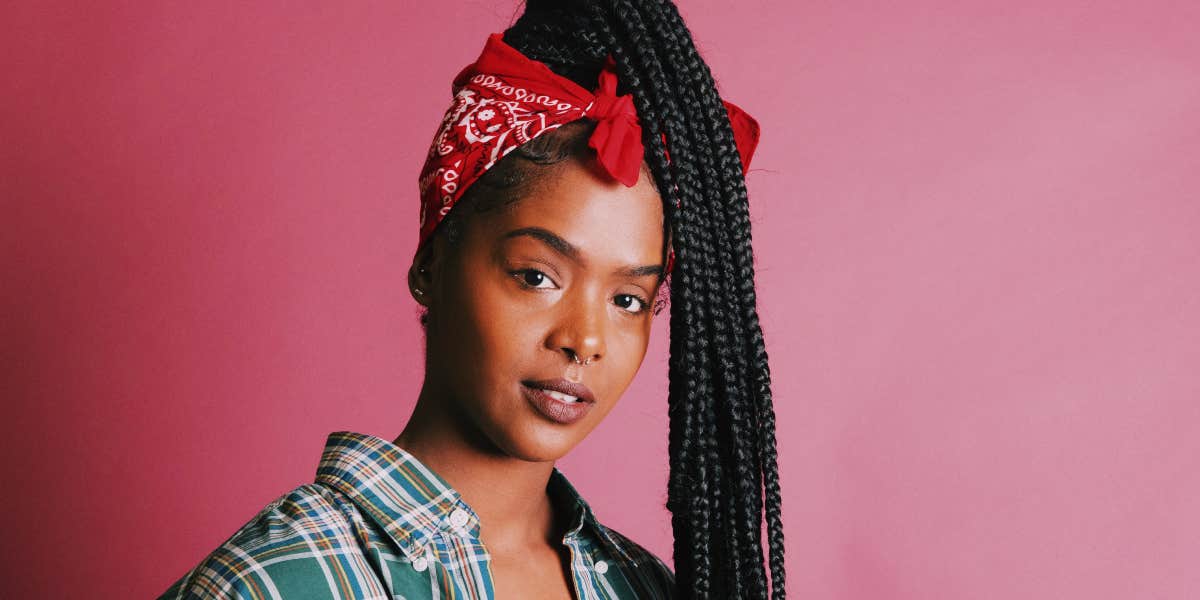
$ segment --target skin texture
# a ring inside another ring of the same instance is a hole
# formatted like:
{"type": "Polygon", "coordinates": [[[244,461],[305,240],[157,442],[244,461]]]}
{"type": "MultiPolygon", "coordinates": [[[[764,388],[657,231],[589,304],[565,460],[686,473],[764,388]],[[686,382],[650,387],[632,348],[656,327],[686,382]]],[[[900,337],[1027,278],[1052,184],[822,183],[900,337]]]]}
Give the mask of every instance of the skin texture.
{"type": "Polygon", "coordinates": [[[428,308],[425,380],[412,417],[396,442],[447,480],[481,518],[481,539],[493,556],[492,570],[499,598],[571,598],[567,548],[560,542],[569,517],[555,512],[545,491],[554,462],[583,440],[611,411],[639,369],[648,345],[653,315],[652,306],[661,278],[658,272],[637,275],[621,272],[633,267],[662,267],[664,242],[662,202],[645,168],[635,186],[628,188],[606,176],[593,160],[570,159],[544,168],[539,183],[515,204],[467,217],[462,238],[452,245],[439,235],[417,253],[408,274],[414,299],[428,308]],[[568,425],[553,422],[536,411],[524,397],[521,381],[563,378],[588,385],[596,401],[584,419],[568,425]],[[552,234],[577,249],[574,258],[532,235],[508,235],[532,227],[552,234]]]}

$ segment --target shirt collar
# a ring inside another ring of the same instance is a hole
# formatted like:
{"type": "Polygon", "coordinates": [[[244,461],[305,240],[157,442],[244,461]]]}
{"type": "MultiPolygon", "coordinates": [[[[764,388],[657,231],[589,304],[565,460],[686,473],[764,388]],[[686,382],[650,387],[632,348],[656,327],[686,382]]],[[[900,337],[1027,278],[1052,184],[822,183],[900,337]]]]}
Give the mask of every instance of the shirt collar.
{"type": "MultiPolygon", "coordinates": [[[[477,540],[479,533],[479,517],[447,482],[408,452],[393,443],[374,436],[344,431],[331,433],[328,437],[317,472],[316,482],[329,486],[348,496],[394,540],[410,559],[425,555],[426,546],[439,530],[458,527],[477,540]],[[467,517],[455,516],[456,509],[467,517]]],[[[610,553],[632,564],[636,563],[604,526],[598,522],[588,504],[558,469],[554,467],[547,488],[552,500],[575,510],[566,538],[577,537],[585,526],[610,553]]]]}
{"type": "Polygon", "coordinates": [[[603,526],[595,517],[590,507],[562,472],[554,467],[547,488],[552,499],[556,498],[565,506],[574,506],[576,511],[572,524],[565,535],[568,539],[577,536],[586,524],[601,542],[610,555],[619,557],[632,566],[638,565],[621,544],[617,543],[607,527],[603,526]]]}

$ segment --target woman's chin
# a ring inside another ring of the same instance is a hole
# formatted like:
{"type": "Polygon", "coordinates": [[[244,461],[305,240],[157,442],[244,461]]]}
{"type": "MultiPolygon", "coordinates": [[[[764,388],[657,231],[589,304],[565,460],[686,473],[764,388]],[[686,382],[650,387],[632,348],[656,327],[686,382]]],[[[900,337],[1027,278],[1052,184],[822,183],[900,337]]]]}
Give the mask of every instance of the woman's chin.
{"type": "Polygon", "coordinates": [[[537,424],[516,432],[505,432],[502,439],[492,438],[499,450],[511,457],[530,462],[555,462],[571,451],[582,439],[577,430],[567,431],[561,425],[547,424],[537,424]]]}

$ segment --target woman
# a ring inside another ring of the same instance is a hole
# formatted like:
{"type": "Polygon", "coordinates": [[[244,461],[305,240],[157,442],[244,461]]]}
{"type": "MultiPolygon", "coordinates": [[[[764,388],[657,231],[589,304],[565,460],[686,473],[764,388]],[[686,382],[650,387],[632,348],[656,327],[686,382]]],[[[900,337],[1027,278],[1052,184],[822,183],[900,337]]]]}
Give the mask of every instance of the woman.
{"type": "Polygon", "coordinates": [[[455,99],[434,139],[421,179],[420,239],[408,277],[412,296],[425,308],[426,374],[413,416],[394,442],[347,432],[330,435],[315,481],[273,502],[164,594],[166,598],[746,598],[784,598],[783,544],[769,371],[757,314],[744,170],[757,140],[757,124],[737,107],[722,101],[675,7],[668,1],[586,3],[533,0],[509,31],[489,38],[479,59],[454,79],[455,99]],[[554,463],[584,438],[614,406],[645,358],[652,322],[669,288],[671,314],[669,507],[673,515],[675,572],[632,540],[600,524],[554,463]],[[766,512],[769,561],[764,561],[759,531],[766,512]]]}

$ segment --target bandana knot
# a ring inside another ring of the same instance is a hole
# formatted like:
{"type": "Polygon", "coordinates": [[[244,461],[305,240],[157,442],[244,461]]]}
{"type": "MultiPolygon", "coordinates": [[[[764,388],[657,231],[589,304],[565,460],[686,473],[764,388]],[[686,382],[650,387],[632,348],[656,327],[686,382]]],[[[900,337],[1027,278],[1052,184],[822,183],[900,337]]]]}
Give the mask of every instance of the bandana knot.
{"type": "Polygon", "coordinates": [[[590,148],[596,151],[598,160],[610,176],[629,187],[636,185],[644,152],[642,131],[631,94],[617,96],[617,79],[614,59],[610,54],[600,74],[594,100],[585,111],[585,115],[596,120],[597,125],[588,142],[590,148]]]}

